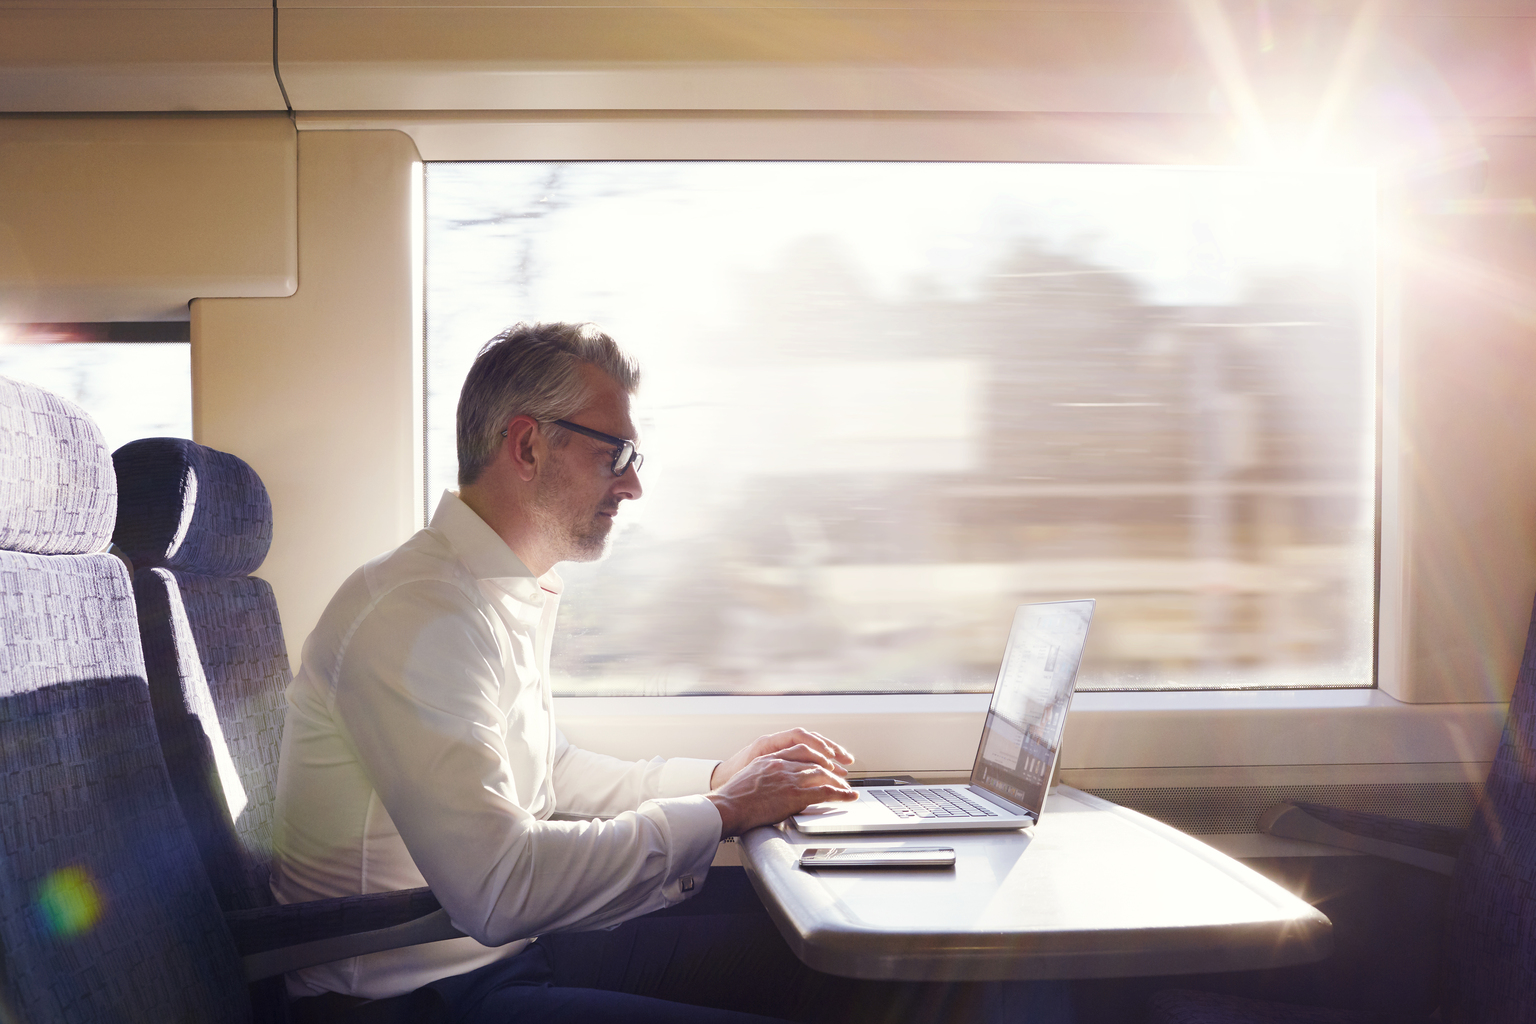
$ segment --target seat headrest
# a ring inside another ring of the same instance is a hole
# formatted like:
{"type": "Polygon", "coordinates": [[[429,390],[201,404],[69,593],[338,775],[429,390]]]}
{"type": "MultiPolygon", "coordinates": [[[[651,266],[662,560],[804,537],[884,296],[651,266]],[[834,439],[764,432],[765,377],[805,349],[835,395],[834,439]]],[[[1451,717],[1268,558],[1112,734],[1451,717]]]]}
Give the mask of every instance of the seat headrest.
{"type": "Polygon", "coordinates": [[[272,508],[265,488],[255,471],[240,458],[181,438],[147,438],[128,443],[111,455],[118,479],[118,513],[113,539],[137,569],[160,567],[209,576],[242,577],[258,568],[267,554],[272,538],[272,508]]]}
{"type": "Polygon", "coordinates": [[[65,399],[32,385],[0,377],[0,549],[37,554],[81,554],[106,549],[116,507],[116,483],[102,432],[84,411],[65,399]]]}

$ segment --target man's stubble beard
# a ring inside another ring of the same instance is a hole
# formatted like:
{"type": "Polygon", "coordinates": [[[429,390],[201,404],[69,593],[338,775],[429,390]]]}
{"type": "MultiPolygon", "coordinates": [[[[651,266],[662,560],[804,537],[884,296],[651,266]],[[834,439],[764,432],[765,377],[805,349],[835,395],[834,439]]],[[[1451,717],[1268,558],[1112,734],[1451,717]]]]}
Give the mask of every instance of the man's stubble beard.
{"type": "Polygon", "coordinates": [[[613,519],[596,515],[601,505],[593,505],[574,497],[568,488],[557,485],[542,493],[530,510],[544,536],[554,539],[557,550],[557,561],[591,562],[601,559],[607,554],[612,533],[613,519]]]}

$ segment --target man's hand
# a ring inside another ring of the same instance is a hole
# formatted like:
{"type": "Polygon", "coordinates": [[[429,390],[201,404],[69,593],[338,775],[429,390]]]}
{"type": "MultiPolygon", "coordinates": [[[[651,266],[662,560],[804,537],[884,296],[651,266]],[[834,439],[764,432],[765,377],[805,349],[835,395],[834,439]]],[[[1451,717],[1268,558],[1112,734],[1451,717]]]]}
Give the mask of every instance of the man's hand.
{"type": "Polygon", "coordinates": [[[767,756],[817,765],[839,776],[847,776],[846,766],[853,763],[853,755],[840,745],[820,734],[804,729],[797,728],[762,736],[716,767],[711,777],[711,789],[718,789],[755,759],[767,756]]]}
{"type": "Polygon", "coordinates": [[[722,820],[722,837],[738,835],[753,827],[780,821],[812,804],[827,801],[845,801],[857,799],[857,794],[841,775],[826,768],[805,761],[766,756],[754,759],[722,785],[706,795],[717,808],[722,820]]]}
{"type": "Polygon", "coordinates": [[[847,767],[854,758],[844,747],[819,734],[799,728],[761,737],[715,768],[711,781],[713,791],[707,795],[722,816],[722,836],[734,836],[758,825],[780,821],[817,802],[855,800],[858,794],[846,784],[847,767]]]}

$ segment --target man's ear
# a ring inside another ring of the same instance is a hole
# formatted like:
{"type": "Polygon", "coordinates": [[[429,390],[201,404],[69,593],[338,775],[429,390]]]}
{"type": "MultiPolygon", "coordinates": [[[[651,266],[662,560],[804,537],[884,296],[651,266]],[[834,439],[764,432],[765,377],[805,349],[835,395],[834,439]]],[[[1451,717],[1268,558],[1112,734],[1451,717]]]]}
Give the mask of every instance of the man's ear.
{"type": "Polygon", "coordinates": [[[538,421],[528,415],[518,415],[509,420],[502,456],[509,459],[518,478],[529,483],[537,476],[544,452],[538,421]]]}

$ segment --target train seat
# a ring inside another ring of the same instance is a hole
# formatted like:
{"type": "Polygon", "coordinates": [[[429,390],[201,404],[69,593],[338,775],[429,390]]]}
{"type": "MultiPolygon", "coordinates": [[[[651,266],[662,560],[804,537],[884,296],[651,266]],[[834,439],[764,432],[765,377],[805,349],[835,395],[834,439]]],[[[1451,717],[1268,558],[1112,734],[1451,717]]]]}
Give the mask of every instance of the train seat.
{"type": "Polygon", "coordinates": [[[101,432],[79,408],[41,389],[0,377],[0,585],[5,641],[0,650],[0,966],[0,999],[15,1019],[33,1021],[176,1020],[243,1021],[252,1016],[238,954],[179,808],[162,759],[146,682],[129,576],[122,562],[106,552],[116,507],[116,482],[101,432]]]}
{"type": "MultiPolygon", "coordinates": [[[[1308,805],[1282,805],[1266,813],[1263,828],[1278,836],[1327,842],[1435,870],[1445,869],[1452,877],[1443,951],[1441,1003],[1434,1019],[1452,1022],[1503,1022],[1529,1019],[1536,1000],[1536,610],[1534,606],[1524,654],[1515,685],[1504,730],[1482,798],[1468,830],[1457,830],[1308,805]]],[[[1151,997],[1151,1024],[1369,1024],[1383,1018],[1376,1014],[1272,1003],[1186,990],[1166,990],[1151,997]]]]}
{"type": "Polygon", "coordinates": [[[156,724],[173,786],[223,909],[240,910],[273,904],[268,882],[277,762],[289,665],[277,606],[270,584],[251,575],[264,560],[272,539],[272,506],[259,476],[239,458],[181,438],[147,438],[125,444],[112,455],[118,486],[118,508],[113,540],[132,562],[134,595],[156,724]]]}
{"type": "Polygon", "coordinates": [[[145,672],[131,579],[123,561],[106,551],[117,508],[117,481],[99,429],[79,408],[39,388],[0,377],[0,785],[0,1016],[7,1020],[92,1023],[106,1020],[259,1022],[277,1024],[287,1018],[279,994],[284,971],[385,949],[460,936],[429,890],[419,889],[222,912],[166,768],[145,672]]]}
{"type": "Polygon", "coordinates": [[[128,443],[112,455],[119,496],[114,541],[133,566],[133,589],[156,728],[173,787],[219,901],[236,931],[259,1020],[282,1020],[286,1014],[282,971],[366,952],[457,935],[427,888],[277,907],[269,889],[276,777],[289,664],[276,602],[270,584],[252,575],[269,552],[273,530],[271,502],[258,475],[241,459],[182,438],[147,438],[128,443]]]}

